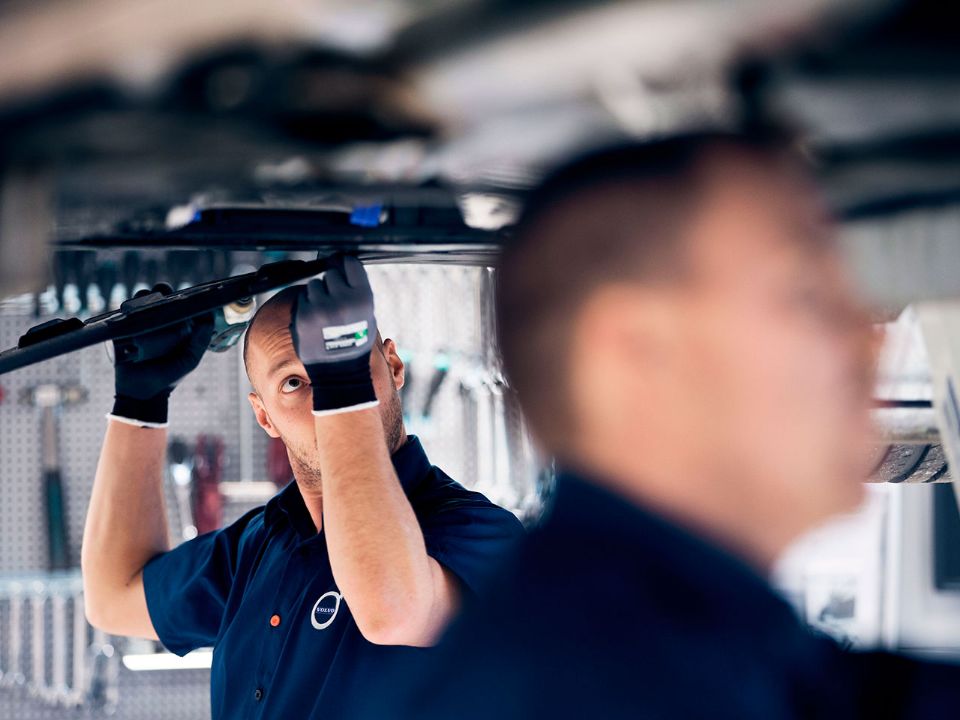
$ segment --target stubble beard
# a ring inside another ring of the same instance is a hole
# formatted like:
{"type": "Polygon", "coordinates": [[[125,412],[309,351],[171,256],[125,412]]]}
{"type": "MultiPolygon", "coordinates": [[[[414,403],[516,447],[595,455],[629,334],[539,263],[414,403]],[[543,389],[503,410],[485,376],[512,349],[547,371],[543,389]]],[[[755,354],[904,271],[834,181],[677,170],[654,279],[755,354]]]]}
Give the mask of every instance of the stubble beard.
{"type": "MultiPolygon", "coordinates": [[[[281,435],[281,439],[285,444],[288,456],[295,479],[303,488],[319,492],[322,487],[322,481],[320,468],[315,447],[306,447],[295,442],[291,439],[281,435]]],[[[386,403],[387,407],[382,417],[387,448],[391,455],[399,448],[404,439],[405,434],[402,417],[402,411],[398,393],[394,392],[382,401],[386,403]]]]}

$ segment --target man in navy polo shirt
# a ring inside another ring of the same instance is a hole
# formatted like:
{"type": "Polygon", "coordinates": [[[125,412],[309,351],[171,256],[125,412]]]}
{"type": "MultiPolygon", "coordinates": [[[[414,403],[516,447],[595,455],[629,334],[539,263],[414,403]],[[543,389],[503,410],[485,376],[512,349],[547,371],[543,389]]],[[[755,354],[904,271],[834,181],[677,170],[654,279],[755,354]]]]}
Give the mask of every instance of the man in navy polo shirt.
{"type": "Polygon", "coordinates": [[[434,653],[409,669],[391,691],[370,693],[377,706],[361,718],[418,720],[557,719],[757,720],[957,717],[960,706],[960,668],[878,652],[848,652],[808,630],[765,578],[776,558],[794,538],[829,517],[857,507],[871,464],[871,403],[874,329],[848,284],[825,212],[798,162],[775,145],[744,136],[705,133],[598,151],[557,171],[531,196],[499,266],[497,320],[504,365],[537,436],[563,467],[549,514],[488,591],[490,597],[466,609],[434,653]]]}
{"type": "Polygon", "coordinates": [[[369,283],[360,262],[348,257],[314,281],[279,292],[259,310],[246,335],[245,360],[253,390],[248,397],[261,427],[285,443],[296,479],[264,507],[253,510],[230,526],[169,549],[163,503],[162,466],[166,442],[167,401],[174,385],[198,364],[212,332],[208,318],[157,335],[157,343],[173,338],[175,347],[156,359],[116,364],[116,400],[109,422],[88,512],[82,555],[86,610],[91,623],[111,633],[156,638],[178,655],[203,646],[214,646],[211,688],[213,715],[218,718],[349,717],[374,678],[433,644],[466,595],[476,591],[499,557],[522,532],[518,520],[477,493],[468,491],[430,464],[418,440],[405,434],[398,394],[405,371],[392,340],[379,340],[369,283]]]}

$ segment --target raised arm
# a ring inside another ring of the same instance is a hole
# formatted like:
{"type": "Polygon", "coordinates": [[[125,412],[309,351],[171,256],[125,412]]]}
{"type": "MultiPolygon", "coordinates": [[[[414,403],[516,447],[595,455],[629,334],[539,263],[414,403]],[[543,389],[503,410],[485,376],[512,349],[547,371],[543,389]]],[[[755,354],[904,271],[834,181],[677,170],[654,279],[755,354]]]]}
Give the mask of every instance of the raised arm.
{"type": "Polygon", "coordinates": [[[82,550],[82,568],[86,617],[92,625],[112,634],[157,638],[147,610],[141,570],[151,557],[169,548],[162,482],[162,470],[167,434],[165,429],[138,427],[110,419],[100,456],[85,525],[82,550]]]}
{"type": "MultiPolygon", "coordinates": [[[[379,353],[371,354],[377,336],[372,293],[361,263],[348,257],[342,266],[329,270],[322,280],[311,281],[297,301],[291,328],[296,349],[312,383],[317,448],[322,478],[323,522],[333,574],[359,628],[367,639],[378,644],[426,646],[434,642],[454,612],[459,599],[459,587],[453,575],[427,554],[422,531],[393,468],[371,372],[371,362],[387,363],[379,353]]],[[[395,391],[394,387],[382,387],[381,394],[395,391]]]]}
{"type": "Polygon", "coordinates": [[[147,609],[142,576],[142,568],[152,557],[169,549],[163,486],[163,467],[167,438],[167,402],[173,387],[198,364],[212,333],[212,322],[205,318],[149,334],[143,339],[149,358],[124,361],[119,359],[115,365],[116,395],[99,460],[84,529],[81,558],[86,616],[92,625],[112,634],[157,638],[147,609]]]}

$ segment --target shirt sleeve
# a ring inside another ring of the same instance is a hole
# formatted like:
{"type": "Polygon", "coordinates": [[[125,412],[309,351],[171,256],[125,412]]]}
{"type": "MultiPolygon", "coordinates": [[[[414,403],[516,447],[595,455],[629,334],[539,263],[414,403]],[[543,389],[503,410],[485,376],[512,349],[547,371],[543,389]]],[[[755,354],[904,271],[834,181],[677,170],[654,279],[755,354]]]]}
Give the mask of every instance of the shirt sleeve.
{"type": "Polygon", "coordinates": [[[170,651],[181,656],[197,648],[212,646],[217,640],[222,623],[227,602],[238,569],[241,545],[253,518],[262,515],[262,507],[251,511],[226,528],[201,535],[151,559],[143,569],[143,582],[149,614],[154,628],[162,644],[170,651]]]}
{"type": "Polygon", "coordinates": [[[468,490],[445,476],[436,479],[416,502],[415,508],[422,530],[428,554],[456,575],[465,587],[474,593],[479,592],[515,544],[524,534],[523,526],[511,512],[494,504],[482,494],[468,490]]]}

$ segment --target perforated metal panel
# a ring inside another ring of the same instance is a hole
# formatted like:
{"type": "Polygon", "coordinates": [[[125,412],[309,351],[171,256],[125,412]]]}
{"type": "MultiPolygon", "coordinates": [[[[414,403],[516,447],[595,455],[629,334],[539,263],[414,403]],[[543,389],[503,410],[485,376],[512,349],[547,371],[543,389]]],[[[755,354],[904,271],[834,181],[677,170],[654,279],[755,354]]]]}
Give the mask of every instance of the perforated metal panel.
{"type": "MultiPolygon", "coordinates": [[[[0,571],[42,569],[48,565],[43,486],[41,479],[40,410],[19,401],[24,389],[43,383],[77,384],[87,390],[87,400],[59,411],[59,453],[64,486],[72,563],[77,563],[84,518],[106,424],[104,417],[113,404],[113,369],[103,346],[96,346],[1,376],[0,384],[4,389],[4,400],[0,407],[0,542],[0,571]]],[[[234,383],[224,382],[237,374],[235,350],[220,354],[208,353],[199,369],[177,388],[171,407],[171,433],[191,438],[202,432],[214,432],[235,440],[226,444],[225,480],[238,478],[238,401],[234,383]]],[[[0,346],[12,346],[27,326],[39,321],[22,315],[0,314],[0,346]]]]}

